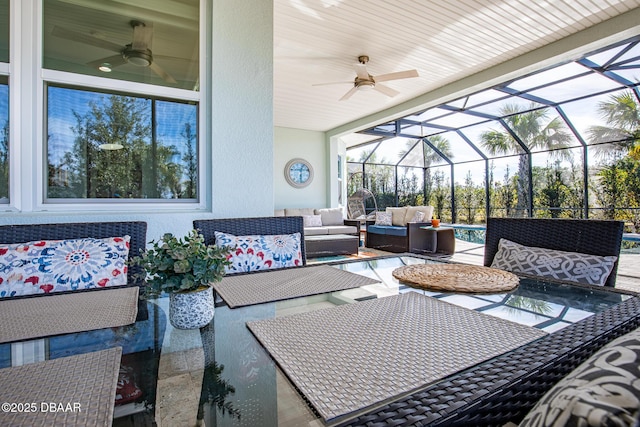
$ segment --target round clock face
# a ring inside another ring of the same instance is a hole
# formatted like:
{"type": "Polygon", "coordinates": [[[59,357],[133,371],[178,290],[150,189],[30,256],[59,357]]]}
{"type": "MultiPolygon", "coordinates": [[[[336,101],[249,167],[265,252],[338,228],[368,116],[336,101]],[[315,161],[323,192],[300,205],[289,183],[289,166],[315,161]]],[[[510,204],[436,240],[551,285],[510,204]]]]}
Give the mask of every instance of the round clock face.
{"type": "Polygon", "coordinates": [[[309,162],[302,159],[293,159],[286,164],[285,171],[285,178],[290,185],[300,188],[310,184],[313,178],[313,169],[309,162]]]}
{"type": "Polygon", "coordinates": [[[293,164],[289,169],[289,174],[292,180],[300,184],[304,183],[308,180],[310,176],[310,172],[309,168],[306,164],[297,162],[293,164]]]}

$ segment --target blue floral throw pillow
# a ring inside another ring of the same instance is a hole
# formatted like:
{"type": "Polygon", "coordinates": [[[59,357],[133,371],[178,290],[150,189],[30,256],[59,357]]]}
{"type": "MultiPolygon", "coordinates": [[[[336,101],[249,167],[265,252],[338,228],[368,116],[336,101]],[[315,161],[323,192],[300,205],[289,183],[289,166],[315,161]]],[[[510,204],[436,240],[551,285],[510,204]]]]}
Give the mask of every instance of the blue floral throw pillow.
{"type": "Polygon", "coordinates": [[[15,244],[0,244],[0,298],[24,295],[41,294],[73,290],[125,285],[127,281],[127,261],[131,236],[124,236],[102,239],[46,240],[15,244]]]}
{"type": "Polygon", "coordinates": [[[281,235],[259,235],[239,236],[215,231],[215,245],[219,247],[227,246],[234,249],[227,258],[231,261],[231,265],[225,267],[225,273],[230,274],[280,268],[302,266],[301,239],[300,233],[281,235]]]}

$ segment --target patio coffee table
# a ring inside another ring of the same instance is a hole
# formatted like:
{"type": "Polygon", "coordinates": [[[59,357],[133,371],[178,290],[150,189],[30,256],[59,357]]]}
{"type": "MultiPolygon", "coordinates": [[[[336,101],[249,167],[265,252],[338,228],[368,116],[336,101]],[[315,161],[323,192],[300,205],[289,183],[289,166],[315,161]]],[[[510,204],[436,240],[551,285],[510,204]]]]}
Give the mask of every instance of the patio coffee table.
{"type": "Polygon", "coordinates": [[[193,424],[198,420],[209,426],[233,425],[238,415],[244,425],[295,426],[319,423],[317,415],[247,328],[247,321],[256,321],[346,304],[359,304],[363,301],[414,292],[548,332],[545,337],[437,381],[397,399],[339,421],[338,425],[430,425],[434,426],[504,424],[509,421],[518,421],[553,384],[609,341],[640,326],[640,299],[634,294],[616,289],[574,285],[522,278],[517,289],[509,294],[464,295],[417,290],[398,283],[390,272],[403,265],[438,262],[425,256],[407,254],[330,264],[336,268],[382,280],[384,284],[232,309],[218,298],[213,322],[199,330],[176,330],[167,322],[168,298],[164,297],[141,302],[138,319],[134,325],[0,344],[0,368],[119,346],[123,348],[120,397],[114,409],[114,425],[193,424]]]}
{"type": "Polygon", "coordinates": [[[344,255],[358,254],[359,244],[360,240],[358,236],[352,235],[336,234],[338,235],[322,235],[306,236],[305,239],[306,253],[308,258],[329,256],[344,255]]]}

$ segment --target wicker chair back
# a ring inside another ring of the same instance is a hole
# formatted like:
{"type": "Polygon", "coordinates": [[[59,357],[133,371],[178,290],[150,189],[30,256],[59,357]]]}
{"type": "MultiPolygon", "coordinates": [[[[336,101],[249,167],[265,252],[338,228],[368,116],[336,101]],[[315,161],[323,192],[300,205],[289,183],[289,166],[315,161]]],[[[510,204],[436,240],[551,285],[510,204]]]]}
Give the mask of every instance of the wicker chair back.
{"type": "Polygon", "coordinates": [[[215,243],[215,231],[232,234],[237,236],[248,235],[262,235],[291,234],[299,232],[301,236],[301,249],[303,265],[306,265],[306,252],[305,248],[303,220],[301,216],[289,216],[284,217],[264,217],[242,218],[232,218],[214,219],[194,220],[193,225],[205,238],[206,244],[211,244],[215,243]]]}
{"type": "MultiPolygon", "coordinates": [[[[96,222],[74,223],[34,224],[6,225],[0,226],[0,243],[9,244],[21,243],[38,240],[56,240],[89,238],[105,238],[129,235],[131,239],[129,252],[130,257],[137,256],[146,246],[146,240],[147,222],[133,221],[131,222],[96,222]]],[[[128,274],[128,285],[141,285],[137,279],[136,267],[131,267],[128,274]]]]}
{"type": "MultiPolygon", "coordinates": [[[[621,247],[624,223],[619,221],[576,219],[505,218],[488,218],[487,222],[485,243],[484,266],[490,266],[498,249],[499,238],[504,238],[518,243],[522,245],[603,256],[619,256],[621,247]]],[[[616,262],[612,271],[604,286],[614,287],[617,273],[618,262],[616,262]]]]}

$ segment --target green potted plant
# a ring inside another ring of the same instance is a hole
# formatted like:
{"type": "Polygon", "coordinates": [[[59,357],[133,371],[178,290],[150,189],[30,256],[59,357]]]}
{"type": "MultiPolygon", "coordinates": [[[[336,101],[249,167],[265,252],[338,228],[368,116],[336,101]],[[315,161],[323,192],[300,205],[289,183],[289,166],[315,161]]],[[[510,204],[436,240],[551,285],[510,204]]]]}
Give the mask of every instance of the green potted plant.
{"type": "Polygon", "coordinates": [[[193,229],[183,238],[179,238],[170,233],[164,234],[160,240],[151,242],[151,246],[139,256],[132,258],[131,264],[140,266],[145,277],[145,297],[154,297],[164,292],[170,295],[169,320],[173,326],[180,329],[193,329],[202,327],[210,322],[214,313],[214,304],[212,288],[213,283],[221,280],[225,272],[224,267],[230,264],[227,258],[230,249],[226,247],[219,248],[213,245],[206,245],[203,236],[193,229]]]}

